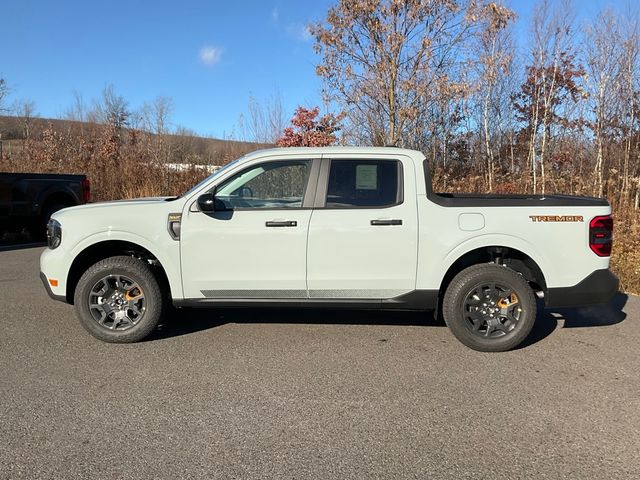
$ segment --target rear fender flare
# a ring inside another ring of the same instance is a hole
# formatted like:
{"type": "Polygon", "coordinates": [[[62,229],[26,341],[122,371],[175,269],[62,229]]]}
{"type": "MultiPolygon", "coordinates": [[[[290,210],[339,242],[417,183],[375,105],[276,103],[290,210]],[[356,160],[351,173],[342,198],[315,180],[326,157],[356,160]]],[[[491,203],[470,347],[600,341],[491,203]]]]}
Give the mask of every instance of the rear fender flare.
{"type": "Polygon", "coordinates": [[[441,282],[451,267],[455,262],[466,254],[474,250],[495,246],[509,248],[517,250],[530,257],[538,266],[541,270],[547,282],[552,282],[555,277],[554,271],[547,260],[533,244],[519,237],[501,234],[487,234],[485,235],[479,235],[464,241],[450,250],[443,260],[442,264],[442,268],[438,276],[441,282]]]}

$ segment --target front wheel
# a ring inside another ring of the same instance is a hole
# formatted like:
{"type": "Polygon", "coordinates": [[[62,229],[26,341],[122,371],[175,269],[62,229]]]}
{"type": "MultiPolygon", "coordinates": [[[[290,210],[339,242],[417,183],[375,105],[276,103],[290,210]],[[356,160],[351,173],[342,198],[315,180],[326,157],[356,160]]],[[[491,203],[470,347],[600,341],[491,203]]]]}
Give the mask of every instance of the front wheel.
{"type": "Polygon", "coordinates": [[[475,350],[487,352],[497,352],[510,350],[522,343],[529,334],[535,322],[536,314],[536,301],[533,291],[524,277],[509,268],[493,264],[482,264],[469,267],[455,276],[446,290],[443,303],[443,314],[446,323],[456,338],[465,345],[475,350]]]}
{"type": "Polygon", "coordinates": [[[163,313],[163,301],[161,289],[155,276],[147,263],[142,260],[125,256],[117,256],[104,259],[91,266],[81,277],[75,290],[74,301],[77,315],[83,327],[95,337],[106,342],[117,343],[127,343],[139,341],[148,336],[156,327],[163,313]]]}

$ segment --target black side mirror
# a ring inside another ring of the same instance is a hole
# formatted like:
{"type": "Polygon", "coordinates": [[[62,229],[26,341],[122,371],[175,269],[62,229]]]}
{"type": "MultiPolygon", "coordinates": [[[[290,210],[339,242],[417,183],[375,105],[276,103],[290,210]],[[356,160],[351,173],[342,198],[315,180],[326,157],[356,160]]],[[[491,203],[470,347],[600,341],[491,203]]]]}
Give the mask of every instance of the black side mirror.
{"type": "Polygon", "coordinates": [[[197,200],[198,208],[199,206],[200,211],[205,212],[211,212],[215,211],[215,192],[209,192],[199,196],[197,200]]]}

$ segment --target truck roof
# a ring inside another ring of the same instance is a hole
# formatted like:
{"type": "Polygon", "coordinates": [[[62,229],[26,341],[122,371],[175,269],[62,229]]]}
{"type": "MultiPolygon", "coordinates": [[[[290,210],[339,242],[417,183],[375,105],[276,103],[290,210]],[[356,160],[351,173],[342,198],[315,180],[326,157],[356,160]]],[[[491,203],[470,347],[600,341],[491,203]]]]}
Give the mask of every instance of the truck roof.
{"type": "Polygon", "coordinates": [[[336,154],[340,154],[377,155],[405,155],[419,160],[424,159],[424,155],[419,151],[394,147],[366,147],[344,146],[332,146],[330,147],[294,147],[274,148],[258,150],[247,154],[245,158],[249,159],[255,156],[263,156],[266,154],[274,155],[287,154],[306,154],[314,156],[336,154]]]}

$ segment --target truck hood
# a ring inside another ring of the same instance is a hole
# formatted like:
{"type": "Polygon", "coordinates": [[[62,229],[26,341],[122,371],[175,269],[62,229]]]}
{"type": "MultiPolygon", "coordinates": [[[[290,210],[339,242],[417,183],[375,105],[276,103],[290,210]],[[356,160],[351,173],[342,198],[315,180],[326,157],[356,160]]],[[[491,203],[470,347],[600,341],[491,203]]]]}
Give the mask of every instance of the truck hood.
{"type": "Polygon", "coordinates": [[[102,208],[107,207],[111,208],[115,206],[121,206],[134,205],[138,206],[147,205],[155,205],[161,202],[166,202],[178,198],[174,196],[167,196],[165,197],[145,197],[130,199],[126,199],[107,201],[89,203],[68,208],[60,211],[76,211],[102,208]]]}
{"type": "Polygon", "coordinates": [[[134,203],[138,204],[142,202],[143,203],[153,203],[172,200],[178,198],[174,196],[163,196],[161,197],[143,197],[131,199],[124,199],[92,203],[83,205],[87,207],[96,206],[100,206],[117,204],[128,203],[134,203]]]}
{"type": "Polygon", "coordinates": [[[127,199],[84,204],[63,209],[55,213],[52,217],[57,220],[63,222],[71,220],[84,219],[98,215],[105,225],[113,226],[118,223],[121,223],[117,220],[126,217],[130,219],[132,215],[152,215],[156,212],[162,215],[165,211],[180,212],[183,205],[179,202],[172,202],[178,197],[147,197],[145,198],[127,199]]]}

